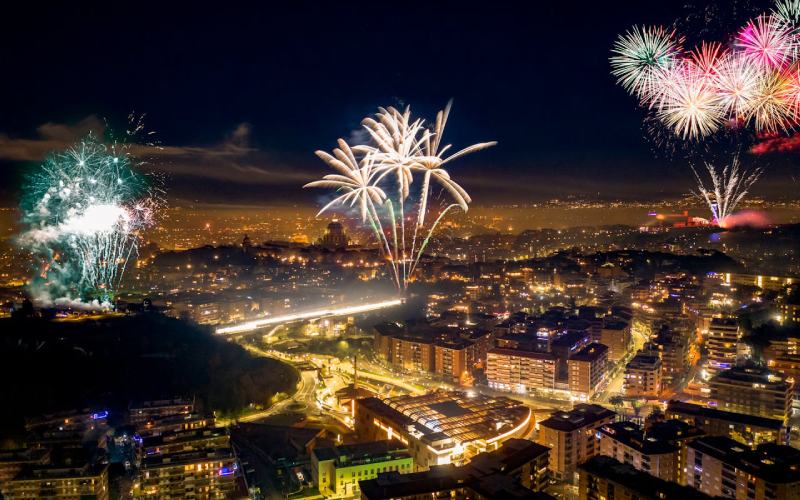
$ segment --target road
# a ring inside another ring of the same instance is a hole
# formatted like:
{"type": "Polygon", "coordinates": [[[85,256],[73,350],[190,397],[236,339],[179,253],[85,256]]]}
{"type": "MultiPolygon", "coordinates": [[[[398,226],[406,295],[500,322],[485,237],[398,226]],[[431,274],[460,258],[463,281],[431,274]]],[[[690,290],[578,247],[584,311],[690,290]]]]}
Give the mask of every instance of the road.
{"type": "MultiPolygon", "coordinates": [[[[238,419],[241,422],[253,422],[274,415],[281,413],[293,404],[297,404],[301,405],[307,414],[312,414],[319,413],[316,403],[316,393],[315,391],[317,382],[316,371],[307,370],[300,372],[301,376],[297,391],[289,398],[281,401],[264,410],[258,412],[252,413],[238,419]]],[[[282,361],[287,361],[271,355],[265,351],[252,346],[245,345],[244,347],[253,352],[261,356],[268,357],[273,357],[282,361]]]]}

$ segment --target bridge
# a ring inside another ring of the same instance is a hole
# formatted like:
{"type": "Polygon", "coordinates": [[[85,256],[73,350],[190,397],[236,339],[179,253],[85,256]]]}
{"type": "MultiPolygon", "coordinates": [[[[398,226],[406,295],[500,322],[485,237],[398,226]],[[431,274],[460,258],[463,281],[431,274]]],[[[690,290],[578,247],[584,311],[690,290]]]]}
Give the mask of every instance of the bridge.
{"type": "Polygon", "coordinates": [[[403,303],[403,299],[392,299],[373,303],[348,306],[335,306],[302,312],[276,316],[267,317],[238,324],[224,327],[216,328],[215,333],[221,335],[228,335],[245,333],[257,330],[265,327],[301,321],[313,320],[332,317],[347,316],[365,313],[400,305],[403,303]]]}

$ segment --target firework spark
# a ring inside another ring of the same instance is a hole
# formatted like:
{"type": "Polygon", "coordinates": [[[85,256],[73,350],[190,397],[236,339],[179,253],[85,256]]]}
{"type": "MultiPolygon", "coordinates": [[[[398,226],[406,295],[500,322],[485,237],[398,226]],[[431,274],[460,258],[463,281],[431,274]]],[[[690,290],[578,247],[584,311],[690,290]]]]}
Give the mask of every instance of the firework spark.
{"type": "Polygon", "coordinates": [[[776,4],[773,14],[782,21],[788,24],[798,24],[800,21],[800,0],[778,0],[776,4]]]}
{"type": "Polygon", "coordinates": [[[467,192],[451,178],[443,165],[461,156],[493,146],[495,142],[478,143],[445,157],[451,145],[442,145],[442,138],[451,107],[449,102],[445,109],[439,112],[433,128],[426,128],[422,119],[413,120],[409,107],[402,112],[392,107],[380,108],[374,118],[368,117],[362,123],[372,139],[371,143],[351,147],[342,139],[332,155],[320,151],[316,154],[340,173],[327,175],[321,180],[308,183],[305,187],[331,188],[343,192],[322,208],[320,214],[336,207],[353,207],[358,203],[361,222],[374,233],[397,287],[401,291],[406,289],[433,233],[442,219],[454,208],[458,207],[466,211],[471,200],[467,192]],[[430,225],[426,223],[432,179],[453,197],[454,202],[445,207],[430,225]],[[412,203],[411,188],[416,173],[423,177],[417,203],[412,203]],[[389,191],[382,186],[389,179],[395,179],[396,197],[387,196],[389,191]],[[407,204],[417,212],[407,221],[407,204]]]}
{"type": "Polygon", "coordinates": [[[736,207],[746,195],[748,191],[761,175],[762,171],[759,167],[751,172],[741,168],[738,155],[735,155],[730,165],[726,165],[721,169],[709,163],[704,163],[711,182],[709,189],[696,169],[692,168],[698,184],[698,189],[695,194],[707,204],[712,213],[713,221],[722,227],[726,227],[726,221],[734,212],[736,207]]]}
{"type": "Polygon", "coordinates": [[[23,219],[27,229],[20,237],[20,242],[42,261],[44,270],[32,283],[34,297],[44,302],[58,299],[108,302],[113,296],[129,260],[136,254],[139,231],[151,225],[156,202],[150,198],[145,178],[132,169],[131,159],[121,146],[102,144],[91,134],[67,151],[50,155],[30,179],[22,205],[23,219]]]}

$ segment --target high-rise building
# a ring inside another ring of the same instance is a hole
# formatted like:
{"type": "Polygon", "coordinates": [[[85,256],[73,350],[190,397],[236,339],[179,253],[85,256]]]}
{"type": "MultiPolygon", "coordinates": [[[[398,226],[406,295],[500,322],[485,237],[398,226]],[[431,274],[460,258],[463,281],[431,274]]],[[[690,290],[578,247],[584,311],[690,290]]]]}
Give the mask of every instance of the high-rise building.
{"type": "Polygon", "coordinates": [[[734,366],[737,355],[737,345],[741,337],[740,331],[736,319],[732,318],[713,318],[709,327],[707,338],[705,340],[705,344],[708,351],[706,369],[712,375],[724,370],[728,369],[734,366]]]}
{"type": "Polygon", "coordinates": [[[687,337],[681,332],[668,329],[662,329],[652,341],[644,348],[659,354],[661,361],[661,381],[663,389],[670,388],[678,384],[686,375],[688,371],[688,357],[689,353],[687,337]]]}
{"type": "Polygon", "coordinates": [[[631,327],[629,322],[614,318],[608,318],[604,323],[599,335],[599,342],[609,347],[608,359],[613,362],[617,362],[624,358],[628,351],[631,341],[631,327]]]}
{"type": "Polygon", "coordinates": [[[144,457],[141,462],[138,480],[134,484],[134,497],[183,498],[187,497],[214,498],[230,498],[237,492],[239,472],[237,460],[230,443],[230,438],[225,429],[207,427],[169,432],[147,438],[143,441],[144,457]]]}
{"type": "Polygon", "coordinates": [[[579,464],[600,452],[598,430],[603,426],[612,422],[616,416],[614,412],[598,405],[590,404],[577,404],[569,411],[557,411],[539,424],[539,433],[537,442],[551,449],[549,468],[554,478],[571,482],[579,464]]]}
{"type": "Polygon", "coordinates": [[[466,340],[460,339],[456,341],[442,342],[438,342],[434,344],[434,372],[449,382],[457,384],[463,381],[470,379],[475,357],[474,344],[466,340]]]}
{"type": "Polygon", "coordinates": [[[754,449],[724,436],[710,436],[697,439],[688,444],[687,457],[689,472],[686,476],[686,484],[713,497],[762,500],[784,500],[800,498],[800,450],[785,445],[763,444],[754,449]]]}
{"type": "Polygon", "coordinates": [[[710,399],[716,403],[717,408],[726,411],[777,419],[783,422],[787,422],[791,412],[793,393],[793,384],[772,373],[768,369],[751,365],[736,367],[720,372],[709,381],[710,399]]]}
{"type": "Polygon", "coordinates": [[[554,389],[557,357],[550,353],[526,351],[512,349],[496,348],[487,352],[487,362],[486,375],[489,386],[497,390],[522,393],[526,393],[541,389],[548,390],[554,389]]]}
{"type": "Polygon", "coordinates": [[[658,397],[661,391],[661,361],[658,355],[647,352],[640,351],[625,367],[624,390],[626,396],[631,397],[654,398],[658,397]]]}
{"type": "Polygon", "coordinates": [[[587,346],[569,358],[567,362],[568,368],[568,379],[569,389],[573,396],[583,400],[587,400],[592,397],[605,378],[608,362],[608,347],[602,344],[596,343],[592,343],[587,346]]]}

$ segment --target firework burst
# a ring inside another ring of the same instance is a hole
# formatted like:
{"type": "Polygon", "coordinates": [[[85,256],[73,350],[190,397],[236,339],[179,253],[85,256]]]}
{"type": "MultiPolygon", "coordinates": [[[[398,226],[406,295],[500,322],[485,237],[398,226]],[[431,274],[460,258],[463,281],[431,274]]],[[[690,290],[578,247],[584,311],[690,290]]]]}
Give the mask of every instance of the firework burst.
{"type": "Polygon", "coordinates": [[[749,115],[753,102],[759,94],[765,74],[759,67],[750,63],[749,59],[738,53],[728,53],[717,63],[711,82],[718,96],[722,112],[725,116],[734,120],[743,120],[749,115]]]}
{"type": "Polygon", "coordinates": [[[683,55],[680,50],[682,38],[662,28],[634,28],[619,38],[612,49],[611,72],[620,84],[656,117],[682,139],[699,139],[713,134],[726,125],[733,127],[752,125],[756,132],[788,131],[797,127],[800,116],[800,63],[798,56],[800,33],[797,23],[800,18],[800,0],[780,0],[772,14],[763,14],[752,19],[735,35],[733,45],[727,49],[717,42],[703,42],[695,49],[683,55]]]}
{"type": "Polygon", "coordinates": [[[668,91],[659,110],[658,115],[664,123],[674,129],[677,135],[685,139],[689,138],[694,139],[709,135],[717,130],[722,122],[722,108],[719,97],[709,79],[701,72],[697,71],[693,66],[684,63],[670,71],[669,81],[664,84],[668,91]]]}
{"type": "Polygon", "coordinates": [[[122,146],[104,144],[91,134],[65,152],[51,154],[30,178],[25,190],[26,194],[22,204],[23,221],[27,229],[20,237],[19,242],[31,251],[42,264],[42,270],[32,282],[34,297],[43,302],[59,299],[109,303],[129,260],[136,255],[139,232],[152,224],[156,203],[150,193],[146,179],[133,170],[130,157],[122,146]]]}
{"type": "Polygon", "coordinates": [[[747,57],[757,64],[765,68],[781,68],[788,64],[794,57],[797,46],[796,35],[793,28],[776,16],[770,15],[762,15],[749,22],[740,32],[736,40],[736,47],[747,57]]]}
{"type": "Polygon", "coordinates": [[[359,207],[360,221],[374,233],[398,289],[402,291],[406,289],[435,229],[448,212],[457,207],[466,212],[471,199],[465,190],[453,180],[443,166],[450,161],[470,153],[493,146],[495,142],[477,143],[446,157],[451,145],[443,145],[442,138],[451,107],[450,103],[438,114],[433,128],[426,128],[422,119],[412,119],[410,109],[380,108],[374,117],[368,117],[362,123],[372,139],[371,143],[351,147],[341,138],[332,155],[318,150],[317,155],[339,173],[324,176],[321,180],[308,183],[305,187],[333,188],[340,194],[322,208],[320,214],[338,207],[359,207]],[[454,202],[447,205],[431,222],[426,220],[433,181],[451,195],[454,202]],[[417,201],[412,199],[411,188],[415,174],[423,176],[417,201]],[[382,186],[388,182],[391,187],[394,179],[396,197],[386,195],[391,191],[382,186]],[[412,217],[407,218],[410,209],[412,217]]]}
{"type": "Polygon", "coordinates": [[[681,53],[682,38],[676,38],[674,31],[670,31],[662,27],[642,27],[634,26],[630,31],[620,36],[614,44],[610,60],[612,68],[612,73],[617,79],[617,83],[630,92],[640,97],[651,95],[661,76],[663,71],[670,69],[681,53]]]}

